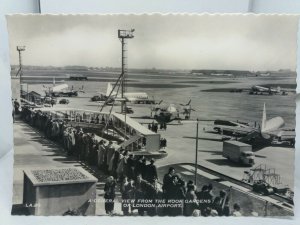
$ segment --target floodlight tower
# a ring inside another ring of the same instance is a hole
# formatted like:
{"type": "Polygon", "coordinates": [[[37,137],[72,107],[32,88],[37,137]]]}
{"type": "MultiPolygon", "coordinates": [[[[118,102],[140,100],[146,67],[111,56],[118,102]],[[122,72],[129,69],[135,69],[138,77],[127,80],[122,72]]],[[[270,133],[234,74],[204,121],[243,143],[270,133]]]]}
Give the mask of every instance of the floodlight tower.
{"type": "MultiPolygon", "coordinates": [[[[126,39],[130,39],[134,38],[133,31],[134,33],[135,29],[130,29],[132,30],[118,30],[118,38],[120,39],[122,47],[121,53],[122,55],[121,64],[122,69],[121,74],[122,75],[121,82],[121,99],[124,99],[125,86],[125,82],[127,71],[127,56],[126,58],[127,48],[126,50],[127,44],[126,39]]],[[[124,113],[125,111],[125,101],[122,100],[121,103],[121,112],[124,113]]]]}
{"type": "MultiPolygon", "coordinates": [[[[22,83],[23,72],[22,63],[22,51],[25,51],[25,46],[17,46],[16,49],[18,51],[19,57],[19,68],[17,72],[16,77],[20,76],[19,77],[20,87],[20,96],[18,97],[21,97],[22,83]]],[[[27,96],[28,94],[28,85],[27,87],[27,96]]]]}
{"type": "Polygon", "coordinates": [[[17,46],[17,48],[16,48],[19,54],[19,67],[18,71],[16,75],[17,77],[19,74],[20,78],[21,81],[21,79],[23,74],[22,65],[22,51],[25,51],[25,46],[17,46]]]}

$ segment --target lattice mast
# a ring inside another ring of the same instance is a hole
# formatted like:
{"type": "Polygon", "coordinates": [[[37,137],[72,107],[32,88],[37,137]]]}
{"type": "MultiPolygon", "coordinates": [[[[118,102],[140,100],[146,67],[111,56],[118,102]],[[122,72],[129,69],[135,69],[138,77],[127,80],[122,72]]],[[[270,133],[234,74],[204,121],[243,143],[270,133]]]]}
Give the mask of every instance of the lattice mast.
{"type": "MultiPolygon", "coordinates": [[[[128,44],[127,43],[127,39],[131,39],[134,38],[133,32],[136,30],[132,29],[130,30],[118,30],[118,38],[120,39],[121,43],[121,99],[123,99],[125,98],[124,94],[126,90],[126,79],[128,70],[127,65],[128,67],[127,60],[127,54],[128,50],[127,48],[128,44]]],[[[121,112],[124,113],[125,111],[125,101],[122,100],[121,103],[121,112]]]]}
{"type": "Polygon", "coordinates": [[[25,51],[25,46],[17,46],[17,48],[16,48],[18,52],[19,56],[19,68],[17,72],[16,76],[20,76],[20,81],[21,79],[23,74],[22,59],[22,51],[25,51]]]}

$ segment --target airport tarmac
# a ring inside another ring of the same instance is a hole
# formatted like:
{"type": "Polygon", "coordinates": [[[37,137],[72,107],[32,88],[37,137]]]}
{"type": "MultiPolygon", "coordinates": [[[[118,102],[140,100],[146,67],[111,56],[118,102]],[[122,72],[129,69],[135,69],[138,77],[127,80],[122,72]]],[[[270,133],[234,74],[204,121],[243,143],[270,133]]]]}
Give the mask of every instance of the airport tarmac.
{"type": "MultiPolygon", "coordinates": [[[[186,103],[190,98],[192,101],[192,107],[197,111],[192,113],[192,120],[198,118],[204,120],[224,119],[257,122],[261,122],[263,104],[266,103],[268,118],[278,116],[282,116],[286,123],[286,127],[294,128],[295,124],[295,94],[292,93],[287,96],[255,96],[244,93],[203,92],[202,90],[214,88],[248,88],[254,85],[267,83],[292,84],[295,82],[294,77],[281,78],[255,78],[251,77],[229,78],[198,78],[191,75],[181,76],[175,78],[166,76],[162,79],[163,76],[144,79],[137,79],[137,76],[128,77],[135,82],[128,82],[128,91],[137,92],[147,92],[150,96],[154,96],[156,101],[162,100],[169,103],[186,103]]],[[[195,139],[185,137],[195,137],[196,133],[196,123],[184,123],[181,125],[168,125],[167,130],[159,131],[163,137],[167,139],[167,149],[168,155],[166,158],[158,160],[156,164],[159,166],[177,163],[195,163],[195,139]]],[[[276,172],[281,175],[281,181],[292,189],[294,184],[294,149],[281,147],[267,147],[255,152],[255,165],[265,164],[269,168],[275,168],[276,172]]],[[[198,163],[201,165],[233,177],[237,179],[242,179],[245,171],[250,169],[247,167],[242,167],[233,163],[222,157],[222,143],[213,141],[203,140],[199,140],[198,157],[198,163]]],[[[85,93],[79,93],[79,97],[67,98],[71,101],[68,106],[58,104],[53,107],[66,107],[87,109],[98,111],[100,108],[98,103],[94,102],[90,102],[90,98],[95,95],[100,91],[105,93],[107,82],[84,81],[67,81],[69,86],[80,87],[84,84],[85,93]]],[[[135,112],[132,116],[150,116],[150,105],[131,105],[135,112]]],[[[209,126],[211,122],[202,120],[199,124],[199,137],[221,138],[218,135],[203,133],[203,127],[209,126]]],[[[30,90],[41,90],[42,84],[30,84],[30,90]]],[[[120,107],[117,104],[115,111],[119,111],[120,107]]]]}

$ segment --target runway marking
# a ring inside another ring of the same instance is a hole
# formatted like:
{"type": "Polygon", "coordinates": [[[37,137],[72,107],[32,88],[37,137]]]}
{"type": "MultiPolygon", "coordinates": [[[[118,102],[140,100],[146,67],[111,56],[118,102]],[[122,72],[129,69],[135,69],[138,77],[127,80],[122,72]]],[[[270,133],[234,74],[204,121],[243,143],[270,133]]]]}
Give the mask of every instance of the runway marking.
{"type": "MultiPolygon", "coordinates": [[[[218,177],[213,175],[206,172],[202,170],[198,169],[197,172],[198,175],[203,176],[212,180],[215,180],[220,178],[218,177]]],[[[194,171],[194,167],[190,165],[180,165],[181,167],[190,171],[194,171]]]]}
{"type": "Polygon", "coordinates": [[[192,176],[190,175],[195,175],[191,172],[189,171],[185,171],[181,172],[182,174],[192,176]]]}

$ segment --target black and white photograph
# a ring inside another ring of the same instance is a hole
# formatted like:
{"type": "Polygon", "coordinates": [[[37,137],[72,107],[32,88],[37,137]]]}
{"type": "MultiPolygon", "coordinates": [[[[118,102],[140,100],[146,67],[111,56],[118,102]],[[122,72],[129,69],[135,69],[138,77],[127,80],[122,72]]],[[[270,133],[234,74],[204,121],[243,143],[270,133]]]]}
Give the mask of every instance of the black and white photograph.
{"type": "Polygon", "coordinates": [[[297,35],[299,17],[294,15],[212,14],[132,14],[91,15],[85,14],[61,15],[26,15],[16,14],[6,16],[7,21],[11,70],[12,109],[14,140],[14,151],[12,215],[62,216],[191,217],[285,217],[294,215],[294,160],[295,154],[297,35]]]}

